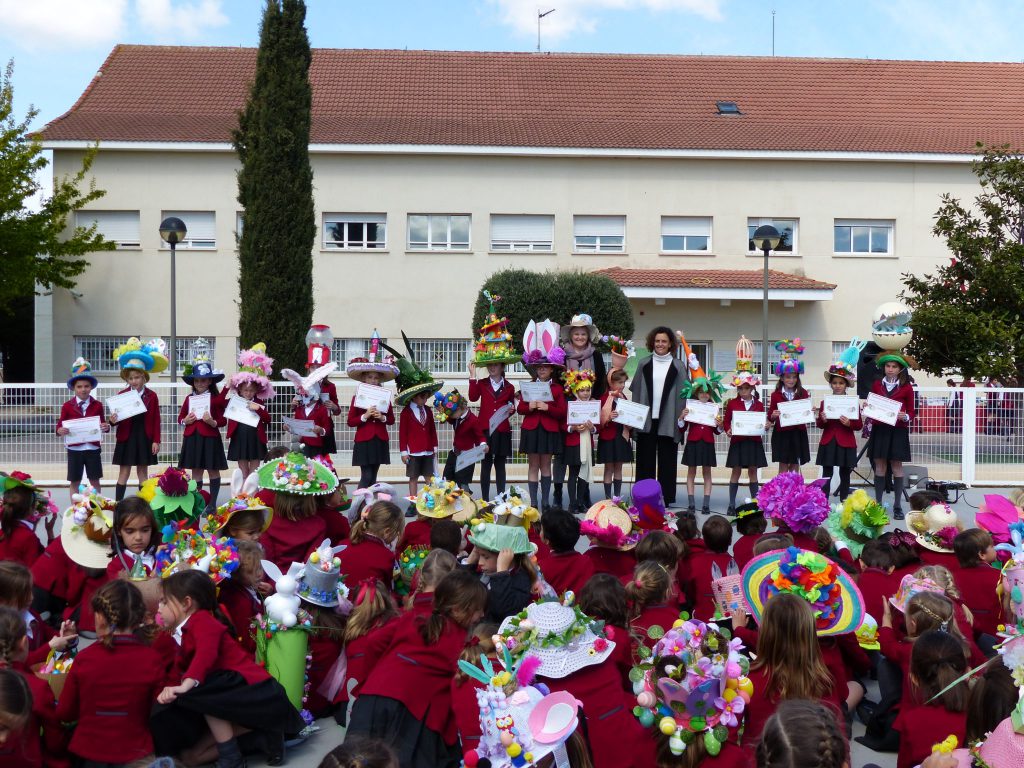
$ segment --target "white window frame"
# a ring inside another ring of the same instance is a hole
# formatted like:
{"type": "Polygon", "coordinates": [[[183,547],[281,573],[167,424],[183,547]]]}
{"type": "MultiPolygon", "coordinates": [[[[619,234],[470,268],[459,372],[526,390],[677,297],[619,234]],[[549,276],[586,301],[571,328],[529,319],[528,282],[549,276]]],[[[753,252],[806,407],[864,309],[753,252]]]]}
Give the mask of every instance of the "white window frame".
{"type": "Polygon", "coordinates": [[[490,214],[490,250],[497,252],[553,252],[553,245],[555,220],[553,214],[490,214]]]}
{"type": "Polygon", "coordinates": [[[453,374],[462,375],[467,369],[469,358],[473,345],[472,339],[428,338],[412,338],[410,342],[411,350],[417,363],[420,367],[433,373],[449,375],[453,374]]]}
{"type": "Polygon", "coordinates": [[[793,241],[791,245],[791,250],[787,251],[780,251],[774,250],[770,252],[774,255],[784,256],[795,256],[799,255],[799,217],[779,216],[777,217],[748,217],[747,221],[748,233],[748,255],[761,255],[762,251],[755,249],[749,249],[751,238],[751,227],[756,230],[756,228],[766,224],[774,225],[781,233],[784,229],[777,226],[777,222],[792,222],[793,241]]]}
{"type": "Polygon", "coordinates": [[[140,212],[136,210],[80,210],[75,212],[75,221],[76,227],[87,229],[96,224],[98,233],[106,240],[114,242],[118,250],[141,248],[140,222],[140,212]]]}
{"type": "Polygon", "coordinates": [[[866,257],[882,257],[894,255],[894,245],[895,221],[883,219],[835,219],[833,229],[833,254],[837,256],[866,257]],[[876,251],[870,249],[873,244],[874,232],[868,231],[869,245],[869,251],[860,251],[854,250],[854,234],[853,229],[858,227],[872,229],[884,229],[888,230],[886,251],[876,251]],[[840,251],[836,249],[836,229],[843,227],[850,228],[850,251],[840,251]]]}
{"type": "Polygon", "coordinates": [[[709,216],[661,216],[661,231],[660,252],[664,254],[684,254],[709,255],[713,253],[712,229],[714,220],[709,216]],[[707,246],[704,250],[685,247],[681,249],[673,249],[665,247],[665,236],[672,237],[684,237],[684,245],[688,245],[685,238],[694,237],[701,237],[706,238],[707,246]]]}
{"type": "Polygon", "coordinates": [[[758,340],[752,340],[754,349],[753,366],[755,374],[759,375],[763,382],[768,383],[769,379],[773,381],[779,378],[775,374],[775,366],[781,358],[781,352],[774,347],[777,340],[770,340],[770,347],[768,351],[768,360],[769,370],[766,375],[761,373],[761,342],[758,340]]]}
{"type": "Polygon", "coordinates": [[[626,253],[626,215],[573,215],[573,252],[583,254],[626,253]],[[581,238],[593,238],[594,242],[581,243],[581,238]]]}
{"type": "Polygon", "coordinates": [[[97,374],[117,374],[120,369],[118,363],[112,356],[114,349],[128,341],[129,336],[115,336],[86,335],[74,337],[75,357],[83,357],[90,362],[93,372],[97,374]]]}
{"type": "MultiPolygon", "coordinates": [[[[217,249],[216,226],[216,211],[173,211],[161,211],[161,221],[169,217],[177,217],[185,223],[186,229],[186,239],[176,244],[176,250],[202,250],[211,251],[217,249]],[[209,216],[209,221],[205,220],[209,216]]],[[[161,237],[161,249],[167,250],[171,247],[161,237]]]]}
{"type": "MultiPolygon", "coordinates": [[[[690,341],[688,338],[687,342],[693,352],[697,357],[703,369],[707,372],[709,369],[709,364],[714,360],[713,351],[713,345],[711,341],[703,340],[690,341]]],[[[685,350],[681,343],[677,347],[677,356],[680,361],[687,365],[685,350]]]]}
{"type": "Polygon", "coordinates": [[[331,360],[338,362],[340,367],[343,369],[349,359],[356,357],[366,357],[370,344],[370,338],[335,338],[332,343],[331,354],[331,360]]]}
{"type": "Polygon", "coordinates": [[[327,250],[360,251],[382,251],[387,249],[387,215],[383,213],[324,213],[322,217],[321,233],[322,237],[322,249],[327,250]],[[348,227],[351,224],[363,225],[363,237],[360,241],[348,237],[348,227]],[[336,226],[343,226],[346,238],[342,240],[334,239],[329,236],[330,228],[336,226]],[[378,227],[379,238],[372,240],[367,239],[367,225],[374,225],[378,227]]]}
{"type": "Polygon", "coordinates": [[[472,218],[470,214],[416,213],[409,213],[407,220],[407,248],[411,251],[450,251],[465,252],[471,250],[472,240],[472,218]],[[412,239],[412,227],[413,217],[425,217],[427,221],[427,241],[414,241],[412,239]],[[454,218],[465,218],[467,225],[467,241],[452,241],[452,223],[454,218]],[[436,219],[446,218],[443,239],[439,237],[440,233],[434,231],[436,219]]]}

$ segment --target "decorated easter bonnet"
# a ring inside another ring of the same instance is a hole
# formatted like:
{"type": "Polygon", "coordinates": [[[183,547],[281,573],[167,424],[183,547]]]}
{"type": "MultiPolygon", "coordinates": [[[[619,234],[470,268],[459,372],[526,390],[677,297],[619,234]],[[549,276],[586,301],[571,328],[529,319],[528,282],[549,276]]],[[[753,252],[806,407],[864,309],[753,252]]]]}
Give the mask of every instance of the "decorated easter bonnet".
{"type": "Polygon", "coordinates": [[[511,550],[513,554],[533,554],[535,550],[534,546],[529,540],[526,529],[516,524],[489,523],[477,520],[475,524],[471,521],[468,541],[476,547],[493,552],[500,552],[505,549],[511,550]]]}
{"type": "Polygon", "coordinates": [[[244,385],[253,384],[256,388],[256,397],[265,401],[272,399],[275,395],[274,390],[269,378],[273,371],[273,359],[266,354],[266,346],[262,341],[248,349],[240,350],[237,360],[238,371],[230,377],[230,387],[238,392],[244,385]]]}
{"type": "Polygon", "coordinates": [[[136,337],[131,337],[128,341],[116,348],[112,355],[121,368],[120,373],[121,378],[127,381],[128,374],[135,370],[143,373],[148,382],[150,373],[160,373],[168,368],[168,360],[165,355],[166,345],[162,338],[154,338],[145,342],[136,337]]]}
{"type": "Polygon", "coordinates": [[[863,650],[870,651],[875,651],[880,650],[880,642],[878,638],[878,622],[869,614],[865,612],[861,626],[857,629],[855,633],[858,643],[863,650]]]}
{"type": "Polygon", "coordinates": [[[396,382],[398,393],[395,399],[396,403],[401,406],[406,406],[415,395],[423,393],[432,394],[441,389],[444,384],[443,380],[434,380],[430,372],[420,367],[416,362],[410,341],[403,330],[402,337],[409,356],[405,356],[386,344],[381,343],[385,350],[394,355],[398,371],[396,382]]]}
{"type": "Polygon", "coordinates": [[[307,369],[319,367],[331,361],[333,341],[333,334],[329,326],[325,324],[312,324],[307,332],[305,339],[307,346],[307,360],[306,365],[307,369]]]}
{"type": "Polygon", "coordinates": [[[205,507],[206,502],[198,489],[197,483],[186,470],[169,467],[160,474],[145,481],[139,491],[138,496],[148,502],[160,528],[173,521],[193,521],[197,519],[205,507]]]}
{"type": "Polygon", "coordinates": [[[233,539],[223,537],[216,538],[197,529],[184,520],[165,525],[162,535],[162,542],[156,550],[154,572],[163,579],[175,573],[188,570],[198,570],[208,574],[216,585],[226,578],[230,578],[239,565],[239,558],[236,545],[233,539]]]}
{"type": "Polygon", "coordinates": [[[183,369],[182,380],[191,385],[195,378],[208,378],[214,383],[220,382],[225,376],[224,372],[214,369],[209,354],[209,344],[204,338],[200,337],[191,345],[191,362],[185,365],[183,369]]]}
{"type": "Polygon", "coordinates": [[[776,375],[780,377],[786,374],[801,374],[805,371],[801,358],[806,349],[799,338],[793,339],[783,339],[775,343],[774,347],[780,354],[780,358],[774,366],[776,375]]]}
{"type": "Polygon", "coordinates": [[[538,323],[532,319],[528,324],[523,339],[524,352],[522,358],[523,363],[531,375],[535,376],[537,366],[546,365],[561,368],[565,366],[565,352],[559,345],[559,325],[547,319],[538,323]]]}
{"type": "Polygon", "coordinates": [[[759,515],[763,515],[759,507],[756,499],[747,498],[745,502],[735,507],[735,515],[730,521],[734,523],[741,519],[752,516],[759,515]]]}
{"type": "Polygon", "coordinates": [[[281,370],[281,376],[293,384],[297,396],[304,398],[311,397],[315,399],[320,396],[320,383],[339,367],[332,361],[310,371],[306,376],[301,376],[297,371],[287,368],[281,370]]]}
{"type": "MultiPolygon", "coordinates": [[[[479,506],[477,517],[486,522],[495,522],[502,525],[519,526],[528,532],[531,525],[539,521],[540,517],[539,511],[529,503],[529,496],[523,488],[515,485],[508,485],[506,490],[497,494],[490,502],[479,506]]],[[[461,522],[462,513],[457,513],[453,519],[461,522]]]]}
{"type": "Polygon", "coordinates": [[[692,373],[690,379],[683,384],[680,390],[680,397],[684,399],[696,399],[698,392],[707,392],[714,403],[721,403],[725,388],[722,382],[723,375],[712,370],[706,373],[701,369],[692,373]]]}
{"type": "Polygon", "coordinates": [[[595,381],[595,374],[593,370],[587,369],[566,370],[562,375],[562,381],[567,391],[573,394],[577,394],[580,390],[587,389],[592,389],[595,381]]]}
{"type": "Polygon", "coordinates": [[[231,498],[224,504],[217,508],[215,514],[211,515],[203,529],[217,537],[226,535],[226,529],[234,516],[242,512],[257,512],[261,518],[260,533],[266,531],[272,520],[273,510],[254,494],[259,490],[258,477],[254,472],[244,477],[240,469],[236,468],[232,474],[231,485],[231,498]]]}
{"type": "Polygon", "coordinates": [[[821,554],[793,547],[784,550],[768,552],[753,558],[743,570],[743,593],[755,620],[760,624],[766,602],[780,592],[793,593],[808,602],[814,612],[817,634],[821,636],[838,635],[856,631],[862,623],[864,612],[864,601],[859,589],[848,574],[833,561],[821,554]]]}
{"type": "Polygon", "coordinates": [[[885,507],[873,499],[862,489],[858,489],[841,503],[834,505],[826,521],[826,527],[831,535],[847,544],[854,558],[859,558],[865,544],[869,541],[879,538],[890,521],[885,507]]]}
{"type": "Polygon", "coordinates": [[[753,359],[754,347],[752,342],[742,335],[736,345],[736,369],[731,381],[731,386],[735,388],[745,384],[754,387],[760,386],[761,380],[759,376],[754,373],[754,364],[753,359]]]}
{"type": "Polygon", "coordinates": [[[473,359],[474,363],[484,365],[493,363],[508,364],[519,362],[521,357],[516,351],[512,342],[512,336],[508,330],[508,318],[498,318],[495,309],[495,305],[502,297],[485,290],[481,293],[489,304],[489,310],[475,345],[473,359]]]}
{"type": "Polygon", "coordinates": [[[872,324],[872,338],[885,352],[877,356],[875,360],[877,367],[882,368],[886,362],[894,362],[905,368],[911,367],[909,359],[901,352],[912,340],[912,330],[910,326],[912,314],[908,309],[896,301],[880,305],[874,312],[872,324]]]}
{"type": "Polygon", "coordinates": [[[284,457],[272,460],[258,467],[256,471],[260,488],[286,494],[319,496],[332,494],[340,482],[336,475],[323,465],[297,452],[291,452],[284,457]]]}
{"type": "Polygon", "coordinates": [[[944,594],[944,588],[933,580],[926,577],[919,577],[913,574],[907,574],[902,578],[896,594],[889,597],[890,604],[898,610],[904,613],[910,600],[915,596],[923,592],[929,592],[939,594],[944,594]]]}
{"type": "Polygon", "coordinates": [[[857,368],[861,351],[866,347],[866,342],[854,337],[847,348],[830,366],[824,373],[825,382],[830,382],[833,377],[838,376],[845,379],[848,385],[854,384],[857,377],[857,368]]]}
{"type": "Polygon", "coordinates": [[[825,521],[830,511],[828,499],[821,487],[824,481],[820,480],[805,484],[803,476],[796,472],[786,472],[777,475],[762,486],[757,494],[757,504],[768,518],[786,526],[795,533],[810,533],[825,521]]]}
{"type": "Polygon", "coordinates": [[[517,614],[506,618],[500,626],[496,644],[507,650],[515,659],[527,654],[541,660],[536,674],[546,678],[561,679],[583,668],[604,662],[614,650],[615,642],[606,638],[604,622],[593,619],[572,603],[573,596],[571,591],[564,594],[562,602],[551,600],[532,603],[517,614]]]}
{"type": "Polygon", "coordinates": [[[672,531],[668,524],[668,512],[666,508],[660,483],[655,479],[644,479],[634,484],[628,513],[635,526],[645,531],[658,530],[672,531]]]}
{"type": "Polygon", "coordinates": [[[479,666],[460,660],[458,669],[484,685],[476,690],[479,713],[480,738],[476,748],[467,751],[464,756],[465,766],[489,765],[493,768],[515,768],[537,765],[549,755],[553,755],[555,768],[571,768],[564,744],[578,726],[579,703],[570,692],[550,692],[547,687],[530,685],[538,665],[537,658],[523,655],[516,661],[504,646],[498,660],[502,667],[497,669],[486,655],[481,657],[479,666]]]}
{"type": "Polygon", "coordinates": [[[100,495],[91,488],[85,488],[71,497],[72,505],[65,511],[60,532],[62,546],[70,559],[84,568],[106,569],[110,561],[111,541],[115,501],[100,495]]]}
{"type": "Polygon", "coordinates": [[[91,364],[82,357],[78,357],[72,364],[70,372],[70,377],[67,381],[67,385],[68,389],[73,389],[75,382],[79,380],[87,380],[94,389],[97,385],[98,381],[92,372],[91,364]]]}
{"type": "Polygon", "coordinates": [[[384,353],[378,332],[375,328],[371,337],[367,356],[359,356],[351,358],[346,365],[346,372],[350,379],[362,382],[367,374],[372,372],[379,374],[381,383],[395,379],[399,373],[399,368],[395,363],[395,359],[392,355],[384,353]]]}
{"type": "Polygon", "coordinates": [[[309,555],[298,581],[298,594],[301,599],[322,607],[333,607],[339,605],[339,601],[347,601],[349,592],[347,588],[341,580],[340,566],[341,562],[337,554],[346,548],[345,544],[332,547],[330,539],[326,539],[309,555]]]}
{"type": "Polygon", "coordinates": [[[634,523],[624,503],[603,499],[594,504],[587,512],[581,524],[581,533],[587,536],[597,545],[624,551],[634,549],[642,536],[642,532],[634,523]]]}
{"type": "Polygon", "coordinates": [[[672,755],[679,756],[699,740],[709,757],[717,756],[733,729],[738,728],[753,691],[753,685],[746,676],[749,665],[740,639],[730,639],[713,624],[705,624],[697,620],[685,620],[666,631],[658,631],[653,649],[630,671],[630,679],[634,681],[637,705],[632,711],[645,728],[653,728],[667,738],[667,745],[672,755]]]}
{"type": "Polygon", "coordinates": [[[602,336],[600,332],[594,324],[592,317],[586,313],[574,314],[569,324],[561,327],[559,335],[560,342],[565,344],[570,342],[572,331],[575,328],[583,328],[587,329],[590,343],[595,344],[601,340],[602,336]]]}
{"type": "Polygon", "coordinates": [[[940,502],[930,506],[923,511],[914,511],[907,514],[907,524],[920,546],[935,552],[950,553],[954,552],[953,541],[957,534],[963,530],[963,525],[956,513],[948,504],[940,502]]]}
{"type": "Polygon", "coordinates": [[[0,491],[7,491],[19,487],[23,487],[29,489],[34,495],[39,490],[30,474],[16,470],[9,473],[0,472],[0,491]]]}
{"type": "Polygon", "coordinates": [[[415,503],[417,514],[432,519],[441,519],[451,517],[464,509],[475,510],[475,506],[469,494],[452,481],[448,481],[436,476],[432,476],[429,483],[420,489],[417,495],[415,503]]]}
{"type": "Polygon", "coordinates": [[[468,406],[468,402],[465,397],[461,395],[457,389],[453,389],[449,393],[445,394],[437,391],[434,395],[433,406],[437,414],[438,420],[443,423],[454,420],[457,412],[464,406],[468,406]]]}

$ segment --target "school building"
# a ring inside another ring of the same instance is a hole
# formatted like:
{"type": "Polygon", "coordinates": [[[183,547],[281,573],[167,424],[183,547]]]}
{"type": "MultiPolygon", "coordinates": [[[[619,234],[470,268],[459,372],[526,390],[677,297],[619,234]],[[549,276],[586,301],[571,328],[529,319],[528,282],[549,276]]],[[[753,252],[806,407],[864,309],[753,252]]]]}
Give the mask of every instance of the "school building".
{"type": "MultiPolygon", "coordinates": [[[[601,270],[622,286],[634,309],[637,340],[658,323],[683,330],[707,366],[731,371],[736,339],[761,337],[762,258],[748,238],[758,225],[772,221],[786,238],[771,258],[770,339],[801,337],[808,348],[804,360],[813,377],[852,336],[869,337],[873,308],[898,297],[901,273],[926,273],[949,256],[930,229],[943,192],[968,201],[979,191],[970,166],[978,142],[1024,146],[1024,64],[779,58],[319,49],[312,56],[313,109],[311,151],[319,232],[314,250],[315,321],[332,326],[338,362],[361,350],[374,326],[388,340],[405,330],[436,372],[464,373],[473,303],[483,279],[502,268],[601,270]]],[[[237,159],[229,140],[255,68],[256,49],[118,45],[78,101],[40,133],[59,176],[76,170],[88,145],[101,144],[92,175],[107,195],[76,217],[80,225],[97,224],[118,250],[96,253],[76,289],[36,298],[36,381],[64,380],[69,363],[80,353],[110,379],[117,375],[109,351],[128,336],[169,336],[169,251],[158,235],[159,221],[172,214],[185,220],[189,235],[177,252],[179,360],[195,336],[212,341],[217,366],[232,371],[237,344],[237,233],[244,223],[236,197],[237,159]]],[[[560,321],[588,307],[571,306],[560,321]]]]}

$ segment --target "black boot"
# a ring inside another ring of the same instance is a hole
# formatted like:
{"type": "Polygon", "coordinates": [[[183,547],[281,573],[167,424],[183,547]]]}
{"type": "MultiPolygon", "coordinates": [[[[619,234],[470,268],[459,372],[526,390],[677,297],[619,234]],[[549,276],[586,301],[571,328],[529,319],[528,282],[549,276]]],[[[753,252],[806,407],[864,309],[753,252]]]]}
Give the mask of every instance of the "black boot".
{"type": "MultiPolygon", "coordinates": [[[[575,479],[570,479],[568,488],[569,504],[568,511],[573,514],[576,514],[578,510],[577,503],[578,485],[575,479]]],[[[556,488],[560,488],[560,484],[556,484],[556,488]]],[[[556,497],[556,506],[559,506],[557,502],[557,494],[556,497]]]]}
{"type": "Polygon", "coordinates": [[[554,483],[553,506],[561,508],[563,504],[563,483],[554,483]]]}
{"type": "Polygon", "coordinates": [[[703,498],[701,513],[708,516],[711,512],[710,507],[710,498],[708,495],[704,495],[703,498]]]}
{"type": "Polygon", "coordinates": [[[229,741],[216,744],[218,754],[218,758],[215,764],[215,768],[246,768],[246,762],[244,757],[241,752],[235,739],[229,741]]]}
{"type": "Polygon", "coordinates": [[[117,484],[115,486],[115,501],[123,500],[126,494],[127,485],[117,484]]]}
{"type": "Polygon", "coordinates": [[[874,480],[875,499],[878,503],[882,501],[885,491],[885,475],[880,476],[876,474],[874,480]]]}
{"type": "Polygon", "coordinates": [[[904,476],[893,476],[894,493],[893,512],[893,520],[904,520],[905,516],[903,512],[902,507],[904,480],[904,476]]]}

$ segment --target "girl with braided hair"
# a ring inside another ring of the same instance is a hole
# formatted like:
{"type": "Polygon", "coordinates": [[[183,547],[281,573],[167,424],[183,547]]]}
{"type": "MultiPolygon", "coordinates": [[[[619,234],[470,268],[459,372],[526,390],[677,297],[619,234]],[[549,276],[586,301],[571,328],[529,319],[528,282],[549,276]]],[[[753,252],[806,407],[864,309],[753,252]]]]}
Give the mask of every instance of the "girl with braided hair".
{"type": "MultiPolygon", "coordinates": [[[[638,637],[643,645],[652,648],[660,637],[652,638],[648,636],[648,629],[655,625],[669,629],[680,616],[680,609],[675,594],[674,573],[659,562],[646,561],[640,563],[635,567],[633,577],[625,586],[626,597],[631,607],[629,627],[633,636],[638,637]]],[[[635,657],[637,648],[633,647],[635,657]]]]}
{"type": "Polygon", "coordinates": [[[25,678],[17,672],[3,668],[0,672],[0,745],[5,744],[12,733],[20,732],[28,723],[32,713],[33,697],[25,678]]]}
{"type": "Polygon", "coordinates": [[[69,750],[82,760],[106,764],[117,764],[152,759],[154,750],[148,722],[150,709],[160,689],[163,673],[162,657],[148,644],[155,633],[154,625],[144,626],[146,607],[141,591],[129,581],[118,578],[103,585],[92,597],[91,606],[94,613],[98,641],[80,652],[67,675],[57,708],[57,715],[61,721],[78,723],[72,734],[69,750]],[[117,716],[118,736],[111,739],[110,718],[117,716]]]}
{"type": "Polygon", "coordinates": [[[790,700],[781,703],[775,713],[766,723],[761,739],[756,748],[757,768],[850,768],[849,746],[833,712],[825,706],[817,702],[806,700],[790,700]]]}

